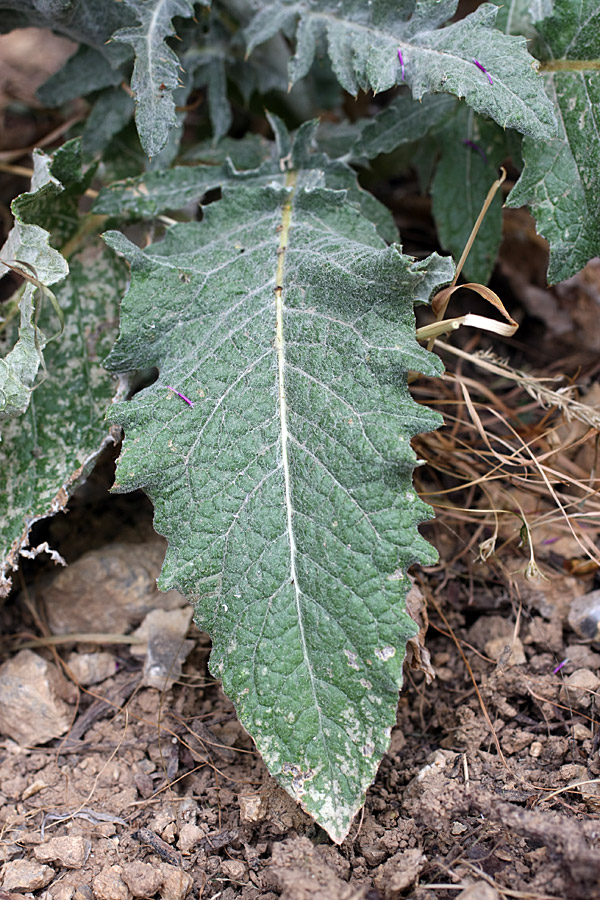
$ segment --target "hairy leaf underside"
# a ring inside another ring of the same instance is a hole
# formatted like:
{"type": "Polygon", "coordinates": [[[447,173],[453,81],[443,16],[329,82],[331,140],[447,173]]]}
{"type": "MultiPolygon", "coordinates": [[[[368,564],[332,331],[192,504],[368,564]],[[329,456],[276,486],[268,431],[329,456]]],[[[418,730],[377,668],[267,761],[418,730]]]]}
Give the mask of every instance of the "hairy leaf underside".
{"type": "Polygon", "coordinates": [[[411,436],[439,425],[439,416],[413,402],[407,389],[407,370],[439,372],[439,362],[415,342],[413,305],[451,277],[451,263],[434,256],[419,264],[384,243],[345,192],[328,189],[324,172],[295,168],[274,176],[268,185],[239,184],[225,188],[223,199],[207,208],[203,222],[172,226],[163,241],[142,251],[115,231],[106,240],[131,261],[132,283],[124,302],[121,335],[108,363],[118,371],[156,365],[159,379],[127,403],[114,406],[111,418],[125,427],[126,437],[117,475],[118,490],[145,489],[155,504],[155,526],[170,542],[159,586],[178,588],[195,601],[197,623],[213,637],[211,671],[220,678],[273,775],[338,842],[342,840],[388,745],[394,720],[406,641],[416,630],[404,609],[407,565],[435,557],[416,527],[430,512],[413,491],[411,436]],[[167,386],[189,398],[192,407],[167,386]]]}

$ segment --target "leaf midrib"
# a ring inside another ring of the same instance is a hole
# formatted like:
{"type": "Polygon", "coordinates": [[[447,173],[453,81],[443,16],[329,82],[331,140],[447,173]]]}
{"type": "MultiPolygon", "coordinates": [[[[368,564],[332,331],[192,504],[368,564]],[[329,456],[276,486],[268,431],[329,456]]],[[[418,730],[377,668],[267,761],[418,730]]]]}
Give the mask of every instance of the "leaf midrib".
{"type": "Polygon", "coordinates": [[[299,635],[304,662],[309,678],[314,705],[318,715],[320,736],[324,734],[321,708],[318,700],[314,673],[309,654],[304,629],[302,606],[302,593],[299,586],[296,568],[297,547],[294,532],[291,478],[288,447],[290,439],[285,382],[286,361],[285,356],[284,314],[285,308],[283,299],[286,255],[289,239],[297,175],[296,171],[288,171],[285,180],[285,185],[290,192],[287,201],[283,206],[277,260],[275,289],[276,329],[275,345],[277,356],[277,373],[280,422],[281,462],[284,479],[284,494],[286,513],[286,525],[290,554],[290,581],[293,586],[299,635]]]}

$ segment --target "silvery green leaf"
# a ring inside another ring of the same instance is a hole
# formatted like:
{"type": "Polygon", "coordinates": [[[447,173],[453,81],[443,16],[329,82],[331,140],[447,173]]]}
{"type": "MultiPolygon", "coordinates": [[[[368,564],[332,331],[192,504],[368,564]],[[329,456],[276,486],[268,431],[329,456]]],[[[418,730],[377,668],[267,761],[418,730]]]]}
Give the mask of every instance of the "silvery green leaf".
{"type": "Polygon", "coordinates": [[[417,101],[426,93],[446,92],[462,98],[477,111],[492,118],[503,127],[511,127],[538,140],[550,138],[557,130],[553,109],[544,92],[540,78],[533,69],[524,38],[503,34],[493,28],[498,8],[486,2],[463,19],[440,28],[454,13],[457,0],[420,0],[416,3],[379,0],[369,5],[355,0],[272,0],[264,4],[246,29],[249,52],[280,29],[296,27],[296,52],[290,63],[291,83],[306,75],[312,65],[319,42],[326,42],[334,71],[343,87],[353,95],[362,90],[384,91],[405,81],[417,101]],[[493,84],[473,61],[478,61],[490,74],[493,84]],[[404,70],[398,56],[399,49],[402,55],[404,70]]]}
{"type": "Polygon", "coordinates": [[[439,425],[439,416],[414,402],[407,389],[408,370],[440,372],[440,362],[415,343],[413,306],[452,278],[452,264],[435,256],[418,263],[385,244],[345,190],[330,190],[324,170],[305,168],[313,126],[298,135],[282,172],[265,185],[242,179],[224,186],[222,199],[205,208],[203,221],[173,225],[162,242],[141,250],[116,231],[106,235],[108,243],[131,261],[131,286],[123,302],[120,336],[107,364],[118,372],[156,365],[158,381],[111,411],[110,420],[124,425],[126,436],[116,478],[119,491],[143,487],[155,503],[155,528],[170,541],[159,586],[180,588],[195,604],[197,624],[213,636],[211,664],[275,778],[338,842],[343,839],[388,746],[395,717],[405,644],[416,628],[405,613],[406,569],[414,560],[431,561],[435,555],[416,529],[429,512],[413,491],[411,436],[439,425]]]}
{"type": "Polygon", "coordinates": [[[529,205],[536,219],[538,232],[550,243],[549,281],[553,283],[570,277],[583,267],[591,258],[600,254],[600,72],[597,61],[600,57],[600,8],[595,0],[554,0],[554,15],[535,24],[541,39],[536,45],[542,59],[541,71],[547,93],[556,109],[559,126],[558,137],[549,142],[537,142],[526,139],[523,144],[524,171],[506,201],[509,206],[529,205]]]}
{"type": "MultiPolygon", "coordinates": [[[[238,183],[242,180],[256,184],[283,183],[285,176],[280,164],[280,158],[292,150],[291,138],[283,123],[274,115],[269,118],[277,133],[278,143],[272,144],[266,160],[256,169],[239,171],[228,161],[221,165],[175,167],[168,170],[146,173],[141,176],[114,183],[101,191],[94,205],[94,212],[114,216],[130,215],[137,217],[154,216],[165,210],[182,208],[194,201],[200,201],[205,193],[233,181],[238,183]]],[[[297,154],[303,139],[305,150],[303,165],[323,174],[328,188],[348,190],[349,199],[360,207],[365,215],[376,224],[381,235],[391,243],[397,238],[397,230],[391,212],[370,194],[359,187],[352,169],[340,160],[331,161],[325,154],[311,151],[318,122],[304,123],[298,133],[294,147],[297,154]]],[[[237,152],[242,162],[244,157],[241,147],[237,152]]],[[[251,141],[251,148],[254,154],[257,142],[251,141]]]]}
{"type": "Polygon", "coordinates": [[[139,21],[139,25],[120,29],[113,34],[113,40],[130,44],[134,49],[136,58],[131,83],[136,102],[136,122],[142,145],[149,158],[157,155],[166,144],[170,130],[177,123],[173,91],[180,85],[180,59],[166,42],[166,38],[176,33],[172,21],[174,16],[191,17],[194,13],[194,0],[125,0],[125,4],[139,21]]]}

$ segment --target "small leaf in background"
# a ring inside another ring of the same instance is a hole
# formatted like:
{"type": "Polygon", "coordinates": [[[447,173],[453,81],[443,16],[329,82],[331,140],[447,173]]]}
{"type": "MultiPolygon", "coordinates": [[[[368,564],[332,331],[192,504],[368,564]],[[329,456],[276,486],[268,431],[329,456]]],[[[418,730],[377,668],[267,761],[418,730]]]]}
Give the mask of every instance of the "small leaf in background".
{"type": "MultiPolygon", "coordinates": [[[[101,364],[111,345],[117,327],[120,298],[125,288],[127,276],[126,266],[96,240],[92,239],[70,260],[70,274],[54,292],[65,315],[65,328],[60,336],[45,347],[47,375],[33,393],[27,413],[2,424],[0,452],[0,597],[10,590],[9,570],[18,568],[20,551],[28,546],[29,533],[34,523],[63,509],[76,487],[85,480],[103,446],[119,436],[105,424],[105,409],[117,393],[118,385],[101,364]]],[[[1,343],[14,341],[16,329],[13,325],[0,334],[1,343]]]]}
{"type": "MultiPolygon", "coordinates": [[[[389,153],[406,142],[414,145],[412,165],[419,170],[424,192],[430,190],[433,200],[432,210],[442,247],[459,259],[490,188],[497,176],[497,169],[507,155],[506,134],[493,122],[475,114],[472,109],[448,95],[427,95],[418,103],[405,94],[400,94],[384,109],[362,127],[360,136],[352,147],[351,156],[372,158],[380,153],[389,153]]],[[[487,284],[498,252],[502,233],[501,198],[498,194],[487,212],[464,268],[467,280],[487,284]]]]}
{"type": "Polygon", "coordinates": [[[401,144],[416,142],[456,109],[456,101],[452,97],[444,94],[434,95],[425,95],[422,101],[417,102],[406,94],[400,94],[392,99],[389,105],[364,125],[361,135],[352,148],[352,156],[357,157],[365,156],[371,159],[382,153],[391,153],[401,144]]]}
{"type": "Polygon", "coordinates": [[[88,46],[81,46],[66,62],[62,68],[52,76],[39,88],[37,93],[41,102],[50,107],[56,107],[90,93],[109,87],[115,87],[123,80],[124,74],[120,66],[113,66],[107,57],[96,48],[88,46]]]}
{"type": "MultiPolygon", "coordinates": [[[[528,38],[536,37],[536,31],[533,24],[536,18],[541,18],[533,13],[532,8],[536,4],[530,0],[508,0],[502,4],[499,0],[491,0],[499,8],[495,26],[506,34],[522,35],[528,38]]],[[[552,0],[540,0],[550,6],[552,0]]],[[[537,6],[541,1],[537,0],[537,6]]],[[[543,14],[549,15],[549,11],[543,14]]]]}
{"type": "Polygon", "coordinates": [[[157,365],[159,380],[111,412],[111,420],[125,426],[126,436],[116,480],[119,491],[144,487],[155,505],[155,528],[170,541],[159,585],[165,590],[176,586],[196,602],[196,622],[213,637],[211,664],[274,776],[338,842],[343,839],[387,748],[395,718],[405,644],[416,628],[405,613],[406,567],[415,560],[431,560],[436,556],[419,534],[416,525],[430,514],[411,486],[415,459],[410,437],[439,425],[438,415],[413,402],[406,385],[409,369],[438,373],[441,363],[415,342],[413,306],[451,278],[452,264],[435,256],[417,263],[386,244],[343,191],[326,188],[327,169],[303,169],[312,124],[293,148],[294,168],[262,186],[242,181],[224,188],[223,199],[206,207],[203,221],[172,226],[162,242],[142,251],[115,231],[106,240],[131,261],[132,283],[123,304],[121,334],[107,364],[116,372],[157,365]]]}
{"type": "Polygon", "coordinates": [[[120,86],[109,88],[101,92],[95,101],[84,127],[82,135],[82,149],[87,155],[92,156],[100,153],[109,145],[111,141],[128,123],[134,117],[134,102],[130,95],[120,86]]]}
{"type": "Polygon", "coordinates": [[[542,61],[541,69],[547,93],[556,108],[559,125],[559,136],[551,142],[537,142],[526,139],[523,144],[524,171],[507,200],[507,206],[529,205],[536,219],[538,232],[550,243],[549,283],[554,283],[567,279],[585,266],[589,259],[600,254],[600,68],[600,8],[596,0],[554,0],[554,14],[536,24],[540,37],[534,46],[542,61]]]}
{"type": "Polygon", "coordinates": [[[134,12],[140,24],[133,27],[119,29],[113,35],[114,41],[127,43],[133,46],[136,57],[131,83],[136,101],[136,122],[142,145],[149,158],[156,156],[165,146],[171,129],[177,122],[173,92],[180,84],[180,61],[177,55],[166,42],[166,38],[176,33],[172,22],[173,16],[190,17],[194,15],[194,0],[125,0],[125,4],[134,12]]]}
{"type": "MultiPolygon", "coordinates": [[[[440,155],[431,187],[433,203],[432,211],[436,224],[441,246],[458,262],[490,188],[498,176],[498,168],[506,157],[506,141],[504,132],[494,123],[479,116],[463,104],[457,104],[454,113],[430,136],[437,140],[440,155]]],[[[498,192],[486,213],[463,269],[466,280],[487,285],[497,257],[502,237],[502,197],[498,192]]]]}
{"type": "Polygon", "coordinates": [[[475,110],[492,118],[503,127],[511,127],[538,140],[550,138],[556,131],[554,112],[532,63],[524,38],[504,34],[493,28],[498,9],[487,2],[463,19],[441,28],[456,11],[457,0],[421,0],[413,7],[412,3],[366,5],[325,0],[273,0],[263,5],[245,31],[249,52],[280,30],[292,31],[296,22],[296,52],[290,63],[290,82],[294,82],[308,73],[320,41],[326,40],[334,72],[345,89],[355,96],[359,90],[382,91],[406,82],[417,101],[426,93],[446,92],[462,98],[475,110]],[[492,84],[477,63],[490,73],[492,84]],[[402,54],[403,64],[398,58],[398,48],[402,54]]]}

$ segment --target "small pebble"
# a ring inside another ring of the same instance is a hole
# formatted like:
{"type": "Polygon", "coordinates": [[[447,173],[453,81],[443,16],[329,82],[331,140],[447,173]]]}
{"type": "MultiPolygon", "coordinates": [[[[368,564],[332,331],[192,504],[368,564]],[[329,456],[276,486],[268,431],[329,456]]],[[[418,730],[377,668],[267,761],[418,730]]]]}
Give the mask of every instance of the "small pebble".
{"type": "Polygon", "coordinates": [[[90,851],[90,841],[80,836],[57,836],[34,848],[34,855],[38,861],[44,863],[55,862],[66,868],[75,869],[82,868],[87,861],[90,851]]]}
{"type": "Polygon", "coordinates": [[[71,720],[71,713],[68,706],[60,697],[61,677],[55,665],[47,661],[31,650],[26,649],[19,652],[0,667],[0,733],[7,735],[22,746],[38,745],[61,736],[68,730],[71,720]]]}
{"type": "Polygon", "coordinates": [[[153,897],[159,890],[163,882],[163,875],[159,869],[150,864],[139,861],[136,861],[124,864],[123,868],[122,877],[123,881],[127,884],[134,898],[144,898],[153,897]]]}
{"type": "Polygon", "coordinates": [[[116,865],[114,866],[104,866],[98,875],[95,876],[92,887],[95,900],[130,900],[131,894],[128,887],[121,877],[122,868],[116,865]]]}
{"type": "Polygon", "coordinates": [[[242,824],[249,823],[253,823],[264,819],[266,815],[266,808],[259,794],[252,795],[239,795],[238,800],[240,812],[240,820],[242,824]]]}
{"type": "Polygon", "coordinates": [[[178,846],[182,853],[187,854],[207,835],[204,829],[194,824],[183,824],[180,829],[178,842],[178,846]]]}
{"type": "Polygon", "coordinates": [[[6,891],[34,891],[45,887],[51,882],[55,875],[55,871],[49,866],[43,865],[36,861],[25,859],[19,859],[5,864],[2,887],[6,891]]]}
{"type": "Polygon", "coordinates": [[[240,883],[245,883],[247,880],[247,871],[245,863],[241,860],[227,859],[222,861],[221,866],[221,870],[225,876],[233,882],[240,883]]]}
{"type": "Polygon", "coordinates": [[[166,863],[160,863],[160,870],[163,878],[163,882],[161,892],[161,900],[184,900],[192,888],[193,880],[189,874],[176,866],[172,866],[166,863]]]}
{"type": "Polygon", "coordinates": [[[577,670],[565,679],[559,695],[561,702],[566,704],[575,706],[581,709],[588,709],[591,705],[594,698],[594,694],[600,686],[600,679],[589,669],[582,668],[577,670]]]}
{"type": "Polygon", "coordinates": [[[600,590],[596,590],[576,598],[571,603],[568,614],[568,622],[571,628],[581,637],[587,640],[597,640],[600,634],[600,590]]]}

